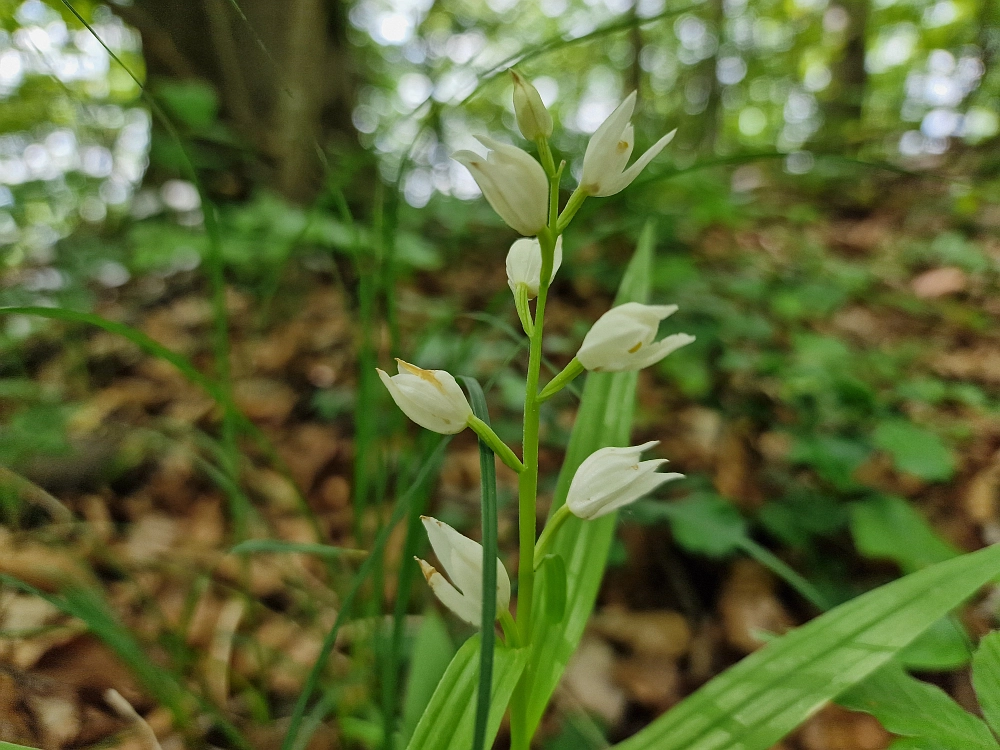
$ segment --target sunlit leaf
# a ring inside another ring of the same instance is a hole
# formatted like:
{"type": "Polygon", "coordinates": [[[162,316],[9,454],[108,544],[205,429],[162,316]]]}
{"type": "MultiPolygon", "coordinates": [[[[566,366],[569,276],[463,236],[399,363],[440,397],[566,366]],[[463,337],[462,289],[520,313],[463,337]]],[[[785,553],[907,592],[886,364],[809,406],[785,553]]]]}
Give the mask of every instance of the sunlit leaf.
{"type": "Polygon", "coordinates": [[[620,750],[766,750],[832,699],[882,667],[916,637],[1000,572],[1000,546],[994,546],[931,566],[850,601],[770,643],[713,680],[629,740],[614,746],[620,750]]]}

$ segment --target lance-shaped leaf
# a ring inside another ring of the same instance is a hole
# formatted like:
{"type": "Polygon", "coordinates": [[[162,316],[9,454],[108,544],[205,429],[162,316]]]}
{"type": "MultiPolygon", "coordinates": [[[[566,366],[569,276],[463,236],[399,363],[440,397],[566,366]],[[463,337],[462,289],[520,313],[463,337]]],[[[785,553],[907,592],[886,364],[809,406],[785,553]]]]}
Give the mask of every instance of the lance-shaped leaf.
{"type": "Polygon", "coordinates": [[[840,606],[772,642],[717,677],[633,737],[615,746],[619,750],[766,750],[828,702],[877,671],[932,624],[996,576],[1000,568],[1000,544],[936,564],[867,593],[840,606]]]}

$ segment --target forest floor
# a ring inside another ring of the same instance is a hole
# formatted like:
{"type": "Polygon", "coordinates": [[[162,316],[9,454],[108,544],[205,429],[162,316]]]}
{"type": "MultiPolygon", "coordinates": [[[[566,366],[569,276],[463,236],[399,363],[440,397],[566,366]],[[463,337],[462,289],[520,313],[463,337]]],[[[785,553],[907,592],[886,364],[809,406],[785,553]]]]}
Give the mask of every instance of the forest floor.
{"type": "MultiPolygon", "coordinates": [[[[61,452],[26,451],[5,481],[26,505],[7,504],[8,523],[0,529],[0,571],[49,597],[10,584],[0,589],[0,739],[46,748],[150,747],[135,720],[109,706],[105,693],[116,689],[153,729],[165,750],[187,747],[195,736],[225,747],[224,718],[260,750],[279,747],[291,708],[336,612],[353,564],[350,557],[329,561],[303,554],[231,555],[234,496],[217,474],[221,413],[212,397],[168,363],[109,333],[56,323],[24,344],[19,373],[74,407],[62,425],[32,425],[39,440],[66,441],[61,452]],[[201,699],[196,704],[175,692],[179,680],[201,699]],[[137,676],[130,654],[153,665],[137,676]],[[193,717],[192,727],[179,728],[176,716],[193,717]]],[[[930,524],[944,547],[967,551],[1000,539],[1000,415],[993,398],[1000,381],[1000,298],[995,292],[1000,248],[992,218],[980,211],[972,238],[914,206],[807,224],[770,216],[738,228],[713,227],[687,239],[699,275],[689,283],[736,302],[731,318],[756,305],[774,326],[766,343],[732,344],[753,361],[729,365],[695,396],[659,370],[642,373],[634,443],[656,438],[674,470],[697,476],[748,517],[756,518],[787,479],[821,490],[836,470],[794,452],[804,413],[829,387],[860,443],[889,411],[946,435],[925,461],[940,460],[940,444],[946,445],[951,469],[923,476],[905,471],[907,457],[882,444],[851,466],[844,505],[868,491],[906,499],[930,524]],[[796,281],[803,245],[822,248],[817,285],[841,283],[823,270],[865,266],[876,280],[842,293],[831,308],[811,315],[776,306],[770,291],[740,298],[736,279],[765,279],[767,289],[796,281]],[[844,342],[869,412],[856,417],[843,383],[801,386],[827,354],[811,354],[802,337],[844,342]],[[911,351],[873,386],[863,371],[869,353],[911,351]],[[760,358],[773,350],[783,355],[762,375],[760,358]],[[914,385],[909,396],[892,390],[903,380],[914,385]]],[[[712,559],[672,542],[670,529],[625,521],[595,613],[541,731],[556,746],[603,730],[613,741],[629,735],[763,642],[761,634],[784,632],[818,613],[764,566],[739,554],[712,559]]],[[[349,300],[322,276],[303,273],[289,281],[271,321],[261,325],[252,293],[231,288],[227,297],[234,399],[277,454],[246,440],[239,477],[254,510],[245,521],[250,535],[359,549],[389,505],[352,517],[354,449],[350,406],[336,404],[337,389],[354,387],[358,338],[349,300]],[[319,392],[334,406],[317,409],[319,392]]],[[[95,312],[135,327],[210,372],[213,313],[200,277],[185,272],[166,279],[149,275],[102,294],[95,312]]],[[[900,560],[854,553],[848,521],[833,522],[796,545],[772,533],[777,523],[754,527],[754,536],[794,566],[841,576],[840,587],[856,591],[898,575],[900,560]],[[822,556],[839,557],[835,573],[814,562],[822,556]]],[[[446,292],[459,310],[476,309],[507,287],[501,263],[474,257],[432,280],[417,276],[400,291],[401,304],[420,310],[428,294],[446,292]]],[[[831,705],[779,746],[785,750],[880,750],[893,740],[875,719],[831,705]]],[[[343,631],[328,672],[343,683],[336,717],[364,716],[371,694],[370,619],[359,618],[343,631]]],[[[449,447],[433,502],[477,513],[478,447],[470,435],[459,435],[449,447]]],[[[580,274],[559,282],[549,320],[555,337],[578,338],[577,319],[594,320],[611,300],[591,278],[580,274]]],[[[335,718],[314,733],[310,749],[360,746],[359,733],[335,718]]],[[[978,711],[966,668],[928,675],[969,710],[978,711]]],[[[989,597],[966,607],[961,618],[974,638],[996,625],[989,597]]],[[[501,550],[511,550],[516,526],[509,505],[501,517],[501,550]]],[[[402,533],[391,537],[385,570],[394,571],[402,553],[402,533]]],[[[554,474],[560,462],[558,447],[544,449],[542,471],[554,474]]],[[[384,601],[393,602],[396,578],[389,572],[382,583],[384,601]]],[[[555,421],[570,425],[574,406],[567,400],[555,421]]],[[[709,367],[720,361],[718,351],[704,350],[709,367]]],[[[13,415],[17,401],[7,396],[3,413],[13,415]]],[[[837,419],[811,410],[821,426],[837,419]]],[[[723,344],[727,322],[714,321],[723,344]]]]}

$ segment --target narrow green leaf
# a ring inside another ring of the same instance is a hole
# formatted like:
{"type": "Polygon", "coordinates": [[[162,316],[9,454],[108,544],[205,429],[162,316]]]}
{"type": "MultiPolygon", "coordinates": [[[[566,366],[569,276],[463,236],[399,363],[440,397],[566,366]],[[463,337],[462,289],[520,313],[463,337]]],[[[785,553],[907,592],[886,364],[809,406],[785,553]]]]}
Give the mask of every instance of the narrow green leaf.
{"type": "Polygon", "coordinates": [[[615,746],[619,750],[766,750],[829,701],[875,672],[931,625],[996,576],[1000,568],[1000,544],[931,566],[853,599],[765,646],[716,678],[632,738],[615,746]]]}
{"type": "MultiPolygon", "coordinates": [[[[480,638],[478,634],[465,642],[449,665],[420,720],[408,746],[408,750],[437,750],[466,747],[472,742],[477,703],[474,699],[479,679],[479,654],[480,638]]],[[[495,650],[492,697],[486,737],[495,737],[511,696],[525,666],[528,654],[526,649],[512,649],[498,644],[495,650]]]]}
{"type": "MultiPolygon", "coordinates": [[[[594,606],[610,548],[616,520],[615,513],[596,520],[586,521],[571,517],[557,533],[550,549],[564,560],[567,584],[566,614],[562,622],[555,624],[544,618],[536,618],[532,625],[529,664],[531,687],[528,700],[528,732],[533,734],[568,662],[579,642],[594,606]]],[[[554,495],[550,514],[564,504],[572,477],[585,458],[601,447],[628,444],[634,412],[637,372],[589,373],[554,495]]],[[[630,301],[645,302],[648,298],[655,238],[654,227],[650,221],[643,230],[635,253],[627,269],[615,301],[616,305],[630,301]]],[[[539,599],[551,586],[547,580],[549,571],[547,567],[540,572],[535,594],[534,611],[544,611],[545,603],[539,599]]]]}
{"type": "Polygon", "coordinates": [[[985,718],[994,731],[1000,734],[1000,631],[993,631],[982,638],[972,661],[972,679],[976,694],[985,718]]]}
{"type": "Polygon", "coordinates": [[[7,742],[0,741],[0,750],[37,750],[28,746],[24,746],[11,743],[7,742]]]}
{"type": "Polygon", "coordinates": [[[895,734],[929,740],[952,750],[996,750],[1000,748],[987,726],[982,720],[966,711],[938,687],[919,680],[907,674],[897,662],[893,661],[837,699],[838,703],[850,709],[871,714],[889,731],[895,734]]]}
{"type": "Polygon", "coordinates": [[[444,620],[432,609],[425,615],[414,639],[405,692],[401,725],[402,741],[400,745],[405,746],[409,741],[418,722],[456,651],[447,630],[444,620]]]}
{"type": "Polygon", "coordinates": [[[565,614],[567,593],[567,583],[565,563],[560,555],[550,553],[545,556],[541,562],[541,567],[548,568],[544,581],[545,585],[549,587],[543,594],[546,606],[546,616],[552,624],[560,623],[565,614]]]}
{"type": "MultiPolygon", "coordinates": [[[[498,556],[497,488],[494,452],[480,436],[479,442],[481,479],[481,514],[483,557],[482,574],[482,603],[480,665],[476,704],[476,718],[471,750],[481,750],[485,746],[491,703],[491,692],[496,636],[495,632],[496,612],[497,567],[493,562],[498,556]]],[[[489,426],[490,420],[485,395],[481,386],[475,378],[463,376],[462,379],[469,393],[469,401],[475,415],[489,426]]]]}

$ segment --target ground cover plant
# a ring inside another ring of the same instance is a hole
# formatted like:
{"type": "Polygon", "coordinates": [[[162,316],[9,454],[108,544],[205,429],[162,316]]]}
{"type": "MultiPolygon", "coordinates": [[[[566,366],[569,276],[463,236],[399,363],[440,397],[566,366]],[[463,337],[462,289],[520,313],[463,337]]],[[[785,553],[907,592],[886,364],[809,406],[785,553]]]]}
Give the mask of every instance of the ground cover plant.
{"type": "MultiPolygon", "coordinates": [[[[504,63],[478,89],[514,99],[505,134],[491,127],[490,158],[460,152],[487,200],[468,203],[442,197],[419,209],[420,149],[393,175],[368,155],[311,147],[325,183],[305,209],[265,191],[235,201],[224,178],[244,157],[204,83],[159,83],[146,93],[154,117],[154,169],[182,171],[162,192],[178,208],[97,231],[80,227],[60,241],[58,259],[28,259],[29,239],[15,241],[5,277],[2,458],[4,537],[0,738],[29,746],[446,747],[565,747],[995,747],[996,667],[993,597],[954,609],[998,574],[995,548],[965,554],[995,540],[997,483],[993,340],[996,244],[990,216],[992,177],[969,152],[928,177],[847,147],[712,157],[685,167],[683,115],[677,143],[658,142],[629,170],[635,98],[629,96],[585,142],[555,128],[563,102],[547,108],[527,78],[510,78],[504,63]],[[514,242],[486,204],[525,238],[514,242]],[[420,570],[446,608],[428,601],[420,570]]],[[[108,40],[110,60],[136,77],[114,89],[124,101],[144,84],[121,29],[104,10],[66,5],[64,18],[89,37],[108,40]]],[[[523,66],[660,22],[636,14],[517,55],[523,66]]],[[[43,214],[45,179],[15,186],[14,221],[43,214]]],[[[688,8],[662,10],[685,50],[695,42],[688,8]]],[[[26,28],[55,22],[37,2],[17,17],[26,28]]],[[[419,119],[427,134],[440,135],[435,106],[419,119]]],[[[723,49],[713,60],[721,84],[732,66],[723,49]]],[[[744,105],[716,138],[752,119],[744,105]]],[[[634,112],[659,110],[669,97],[651,97],[634,112]]]]}

